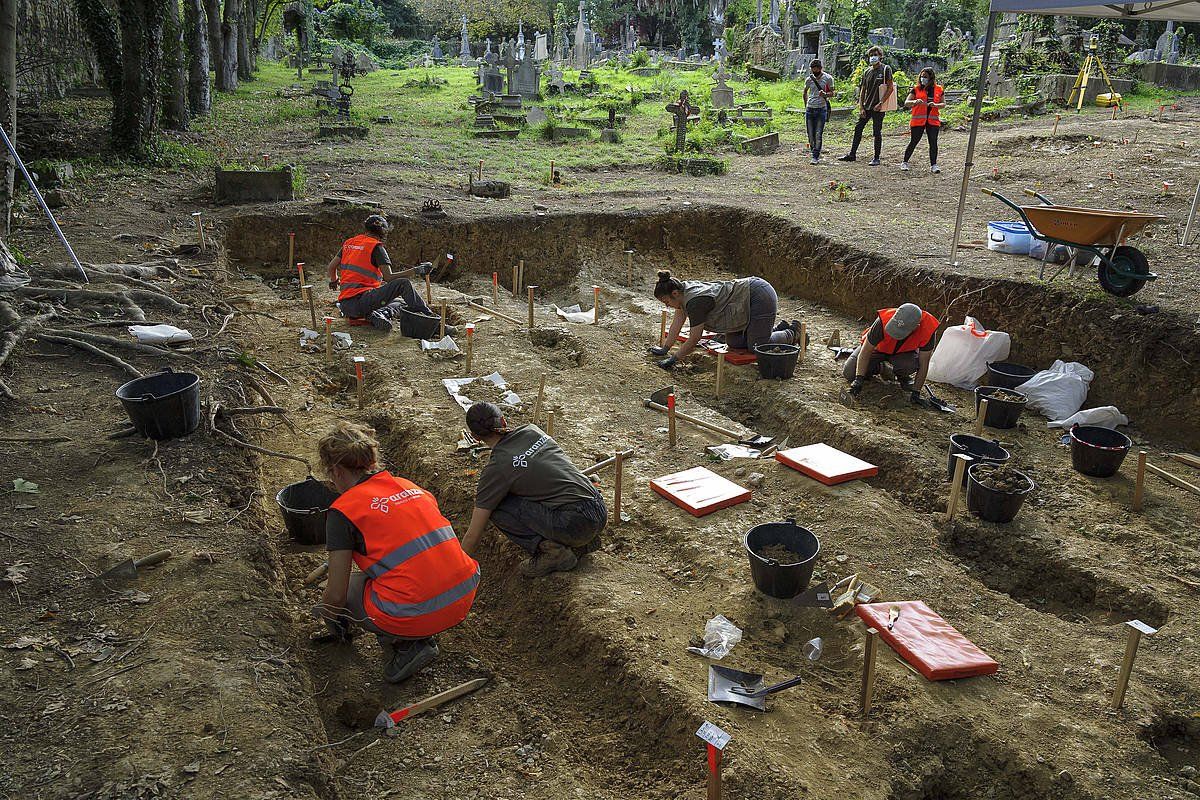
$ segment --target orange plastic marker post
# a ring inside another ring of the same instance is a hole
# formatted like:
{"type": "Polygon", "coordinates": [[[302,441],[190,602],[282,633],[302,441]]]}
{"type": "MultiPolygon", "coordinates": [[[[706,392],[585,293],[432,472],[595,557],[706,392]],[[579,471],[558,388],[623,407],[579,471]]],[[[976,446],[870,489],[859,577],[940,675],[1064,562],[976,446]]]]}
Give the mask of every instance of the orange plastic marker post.
{"type": "Polygon", "coordinates": [[[361,410],[364,406],[364,377],[363,364],[365,361],[365,357],[359,356],[354,356],[353,360],[355,368],[357,385],[357,394],[358,408],[361,410]]]}
{"type": "Polygon", "coordinates": [[[466,345],[466,369],[468,374],[472,373],[473,351],[473,336],[475,331],[475,327],[474,323],[467,323],[465,327],[467,340],[466,345]]]}
{"type": "Polygon", "coordinates": [[[674,449],[677,443],[676,420],[676,398],[673,392],[667,396],[668,422],[668,428],[669,446],[674,449]]]}
{"type": "Polygon", "coordinates": [[[492,283],[493,305],[498,307],[498,272],[492,272],[492,283]]]}

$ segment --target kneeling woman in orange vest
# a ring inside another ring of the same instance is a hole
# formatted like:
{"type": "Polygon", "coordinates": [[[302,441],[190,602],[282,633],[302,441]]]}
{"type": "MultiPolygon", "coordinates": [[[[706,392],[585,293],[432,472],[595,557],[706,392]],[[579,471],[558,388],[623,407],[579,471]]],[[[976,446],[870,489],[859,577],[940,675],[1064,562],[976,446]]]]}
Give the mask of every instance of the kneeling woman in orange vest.
{"type": "Polygon", "coordinates": [[[900,168],[905,171],[909,170],[909,161],[923,134],[928,138],[931,169],[932,173],[939,173],[938,158],[938,136],[940,129],[940,108],[944,106],[943,87],[936,83],[936,76],[932,67],[925,67],[919,74],[918,83],[910,91],[904,105],[911,110],[910,125],[910,142],[907,147],[900,168]]]}
{"type": "Polygon", "coordinates": [[[850,384],[849,395],[856,396],[860,393],[866,378],[880,373],[882,365],[887,362],[902,388],[910,393],[910,398],[915,405],[927,406],[928,402],[920,394],[925,382],[930,358],[935,345],[933,337],[940,323],[937,319],[914,304],[906,303],[897,308],[880,309],[877,313],[877,318],[862,335],[861,344],[853,351],[844,367],[843,375],[850,384]]]}
{"type": "Polygon", "coordinates": [[[367,428],[341,421],[319,442],[319,459],[339,494],[327,515],[328,580],[320,610],[336,632],[349,639],[351,624],[375,633],[385,654],[384,678],[393,683],[407,679],[435,659],[439,651],[432,637],[463,621],[471,608],[480,576],[478,564],[464,552],[449,521],[442,515],[434,497],[425,490],[378,467],[378,444],[367,428]],[[360,570],[352,574],[352,561],[360,570]]]}
{"type": "MultiPolygon", "coordinates": [[[[329,263],[327,269],[330,289],[340,289],[337,305],[346,318],[367,319],[374,328],[385,331],[392,331],[392,313],[399,304],[415,313],[432,315],[432,311],[415,290],[406,275],[422,277],[432,271],[432,264],[425,262],[413,268],[397,273],[391,272],[391,261],[382,242],[392,227],[385,217],[374,213],[364,221],[364,232],[345,241],[339,253],[329,263]]],[[[447,332],[453,334],[455,329],[448,327],[447,332]]]]}

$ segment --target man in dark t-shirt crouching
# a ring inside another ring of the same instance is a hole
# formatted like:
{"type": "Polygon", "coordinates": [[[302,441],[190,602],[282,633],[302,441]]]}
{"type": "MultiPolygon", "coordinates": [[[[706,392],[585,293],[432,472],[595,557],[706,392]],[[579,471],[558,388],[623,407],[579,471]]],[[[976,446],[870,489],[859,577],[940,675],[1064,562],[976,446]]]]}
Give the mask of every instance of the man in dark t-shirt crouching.
{"type": "Polygon", "coordinates": [[[490,461],[482,472],[477,488],[474,512],[461,546],[469,554],[474,553],[489,521],[532,557],[520,567],[526,577],[540,577],[556,571],[569,571],[577,565],[579,553],[595,549],[600,534],[607,522],[607,509],[596,487],[571,461],[552,438],[535,425],[524,425],[511,430],[500,409],[493,404],[480,402],[468,408],[467,422],[472,435],[492,448],[490,461]]]}

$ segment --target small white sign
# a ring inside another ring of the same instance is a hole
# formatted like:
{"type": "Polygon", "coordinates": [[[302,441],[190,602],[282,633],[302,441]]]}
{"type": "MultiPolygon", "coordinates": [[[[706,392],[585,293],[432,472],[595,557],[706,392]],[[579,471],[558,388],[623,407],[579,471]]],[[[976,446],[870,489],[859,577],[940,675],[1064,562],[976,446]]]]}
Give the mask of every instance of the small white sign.
{"type": "Polygon", "coordinates": [[[365,363],[365,357],[361,356],[352,356],[352,362],[357,363],[365,363]]]}
{"type": "Polygon", "coordinates": [[[706,742],[719,750],[723,750],[731,740],[731,735],[710,722],[705,721],[696,732],[697,736],[706,742]]]}
{"type": "Polygon", "coordinates": [[[1135,619],[1127,622],[1125,624],[1146,635],[1153,635],[1157,633],[1158,629],[1154,628],[1139,620],[1135,619]]]}

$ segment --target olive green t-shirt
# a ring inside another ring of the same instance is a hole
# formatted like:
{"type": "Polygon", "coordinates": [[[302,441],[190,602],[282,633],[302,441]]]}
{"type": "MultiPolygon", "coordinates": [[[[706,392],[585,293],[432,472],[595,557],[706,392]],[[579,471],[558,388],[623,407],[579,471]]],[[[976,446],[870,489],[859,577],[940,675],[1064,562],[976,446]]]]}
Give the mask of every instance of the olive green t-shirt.
{"type": "Polygon", "coordinates": [[[596,493],[589,479],[581,473],[552,438],[535,425],[529,424],[517,428],[509,433],[493,448],[489,462],[481,474],[477,489],[475,506],[493,511],[509,493],[555,508],[595,498],[596,493]]]}

